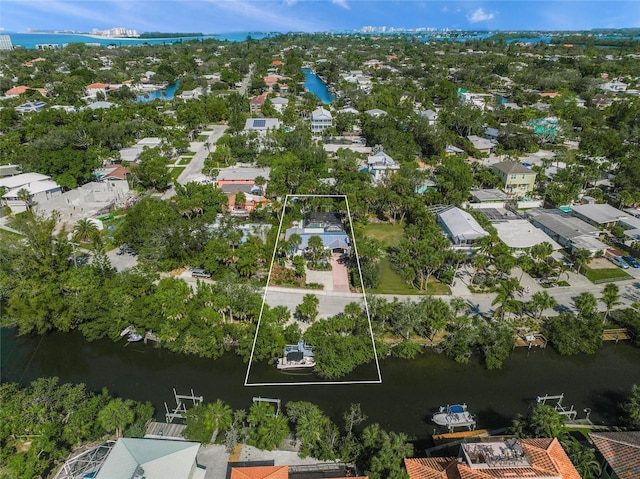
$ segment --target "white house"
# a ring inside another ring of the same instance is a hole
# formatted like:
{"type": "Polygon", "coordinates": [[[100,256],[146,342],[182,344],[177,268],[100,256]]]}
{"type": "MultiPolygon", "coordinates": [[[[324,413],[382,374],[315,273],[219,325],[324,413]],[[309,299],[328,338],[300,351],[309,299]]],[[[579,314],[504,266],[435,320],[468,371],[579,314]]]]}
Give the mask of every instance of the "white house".
{"type": "Polygon", "coordinates": [[[387,112],[381,109],[375,108],[376,109],[367,110],[364,112],[370,116],[375,118],[387,115],[387,112]]]}
{"type": "Polygon", "coordinates": [[[267,130],[280,128],[280,121],[276,118],[248,118],[245,123],[244,131],[253,131],[266,132],[267,130]]]}
{"type": "Polygon", "coordinates": [[[388,155],[380,148],[377,152],[367,158],[367,167],[370,174],[372,174],[374,182],[376,183],[389,176],[400,169],[400,165],[388,155]]]}
{"type": "Polygon", "coordinates": [[[437,213],[437,221],[454,245],[465,246],[471,245],[477,240],[490,234],[483,229],[474,217],[467,212],[455,206],[450,206],[437,213]]]}
{"type": "Polygon", "coordinates": [[[26,173],[1,179],[0,185],[9,189],[2,197],[2,203],[10,208],[13,213],[20,212],[27,210],[28,205],[35,204],[41,201],[47,201],[62,194],[61,186],[47,176],[34,173],[26,173]],[[23,190],[28,193],[28,198],[23,198],[23,190]]]}
{"type": "Polygon", "coordinates": [[[278,97],[271,98],[271,103],[277,112],[282,114],[288,105],[290,101],[286,98],[278,96],[278,97]]]}
{"type": "Polygon", "coordinates": [[[611,92],[623,92],[627,90],[627,84],[620,81],[610,81],[612,82],[607,82],[601,85],[600,84],[600,89],[611,92]]]}
{"type": "Polygon", "coordinates": [[[432,126],[436,124],[438,116],[436,112],[430,109],[426,109],[428,110],[419,111],[418,114],[419,116],[428,120],[430,126],[432,126]]]}
{"type": "Polygon", "coordinates": [[[322,132],[326,129],[332,126],[332,122],[333,118],[330,112],[322,107],[318,108],[311,113],[310,125],[312,133],[317,134],[322,132]]]}
{"type": "Polygon", "coordinates": [[[96,82],[86,86],[86,96],[96,100],[98,94],[101,93],[106,99],[106,96],[111,89],[109,84],[102,83],[96,82]]]}

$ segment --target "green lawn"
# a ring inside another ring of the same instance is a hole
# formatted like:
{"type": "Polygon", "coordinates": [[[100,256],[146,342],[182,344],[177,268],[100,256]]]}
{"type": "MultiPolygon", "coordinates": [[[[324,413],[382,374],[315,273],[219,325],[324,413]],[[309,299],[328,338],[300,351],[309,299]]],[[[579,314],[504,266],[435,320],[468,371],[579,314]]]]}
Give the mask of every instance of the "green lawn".
{"type": "Polygon", "coordinates": [[[191,157],[195,156],[196,152],[186,152],[181,154],[182,157],[191,157]]]}
{"type": "Polygon", "coordinates": [[[199,135],[197,139],[198,142],[203,142],[207,140],[209,136],[207,135],[199,135]]]}
{"type": "Polygon", "coordinates": [[[182,157],[179,162],[179,165],[186,165],[190,163],[192,159],[192,157],[182,157]]]}
{"type": "Polygon", "coordinates": [[[593,269],[586,267],[584,269],[584,274],[586,278],[593,282],[605,280],[624,279],[629,279],[633,277],[627,273],[623,270],[619,268],[593,269]]]}
{"type": "Polygon", "coordinates": [[[172,168],[170,173],[172,180],[177,180],[178,176],[184,171],[184,167],[178,166],[172,168]]]}
{"type": "Polygon", "coordinates": [[[429,283],[427,291],[420,291],[408,285],[393,269],[387,257],[383,257],[380,262],[380,284],[378,288],[366,292],[376,294],[416,295],[423,294],[434,294],[438,295],[451,293],[449,286],[436,281],[429,283]]]}
{"type": "Polygon", "coordinates": [[[369,224],[365,226],[364,232],[366,236],[381,241],[385,247],[397,246],[403,234],[403,225],[399,223],[395,224],[383,223],[377,223],[375,224],[369,224]]]}

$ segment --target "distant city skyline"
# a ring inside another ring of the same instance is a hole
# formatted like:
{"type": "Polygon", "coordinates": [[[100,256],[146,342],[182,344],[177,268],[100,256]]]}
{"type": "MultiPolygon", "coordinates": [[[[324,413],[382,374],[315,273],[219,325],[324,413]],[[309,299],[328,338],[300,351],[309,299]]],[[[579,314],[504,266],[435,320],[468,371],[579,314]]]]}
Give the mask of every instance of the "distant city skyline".
{"type": "Polygon", "coordinates": [[[597,28],[629,28],[640,27],[640,2],[609,0],[582,1],[576,0],[512,0],[508,1],[452,0],[186,0],[39,0],[3,0],[0,9],[0,28],[5,31],[24,32],[30,30],[72,30],[90,32],[94,29],[107,30],[115,28],[123,28],[145,32],[201,32],[207,34],[247,31],[287,32],[292,31],[315,32],[359,30],[364,27],[457,29],[464,30],[587,30],[597,28]]]}

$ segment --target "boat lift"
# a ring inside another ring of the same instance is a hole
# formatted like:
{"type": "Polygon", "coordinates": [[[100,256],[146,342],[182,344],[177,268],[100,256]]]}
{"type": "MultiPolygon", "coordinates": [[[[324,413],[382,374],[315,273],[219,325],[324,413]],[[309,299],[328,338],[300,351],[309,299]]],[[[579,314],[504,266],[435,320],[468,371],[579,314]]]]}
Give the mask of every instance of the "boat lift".
{"type": "Polygon", "coordinates": [[[191,388],[191,395],[178,395],[174,387],[173,391],[176,402],[176,407],[170,411],[166,402],[164,403],[166,412],[165,414],[166,422],[171,423],[176,418],[180,419],[184,419],[187,409],[186,405],[182,400],[189,400],[193,402],[193,406],[203,403],[203,396],[196,396],[191,388]]]}
{"type": "Polygon", "coordinates": [[[275,416],[277,417],[280,415],[281,411],[281,400],[279,399],[266,398],[258,397],[253,397],[252,399],[253,403],[262,402],[264,402],[276,404],[276,411],[275,416]]]}
{"type": "Polygon", "coordinates": [[[558,395],[550,395],[540,396],[536,397],[536,402],[542,404],[546,404],[546,400],[557,400],[556,406],[553,406],[554,410],[558,412],[561,415],[572,421],[576,419],[577,415],[577,411],[575,410],[573,404],[568,408],[562,405],[562,401],[564,397],[564,393],[558,395]]]}

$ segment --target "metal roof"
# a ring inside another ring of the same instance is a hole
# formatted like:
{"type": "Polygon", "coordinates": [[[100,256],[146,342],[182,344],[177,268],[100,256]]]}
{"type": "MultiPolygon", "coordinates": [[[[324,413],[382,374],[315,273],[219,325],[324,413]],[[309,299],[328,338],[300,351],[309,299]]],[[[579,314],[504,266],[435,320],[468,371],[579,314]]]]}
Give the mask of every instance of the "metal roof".
{"type": "Polygon", "coordinates": [[[571,206],[572,211],[577,215],[587,219],[592,222],[600,225],[617,222],[619,219],[628,217],[628,214],[608,204],[585,204],[583,205],[579,205],[571,206]]]}
{"type": "Polygon", "coordinates": [[[559,210],[531,210],[526,213],[531,217],[534,224],[538,224],[562,238],[569,240],[586,235],[591,236],[595,236],[599,233],[598,229],[582,220],[571,216],[559,210]]]}
{"type": "Polygon", "coordinates": [[[508,247],[518,249],[525,249],[544,242],[551,244],[554,251],[562,249],[560,245],[551,238],[543,231],[535,226],[527,220],[519,219],[494,223],[493,225],[496,229],[499,237],[508,247]]]}
{"type": "Polygon", "coordinates": [[[452,238],[457,238],[465,240],[474,240],[488,235],[489,233],[483,229],[473,216],[457,207],[451,207],[441,211],[437,215],[439,219],[444,225],[450,234],[452,238]]]}
{"type": "Polygon", "coordinates": [[[4,187],[8,189],[16,188],[34,182],[46,180],[50,180],[52,178],[49,176],[37,173],[22,173],[17,175],[1,178],[0,179],[0,187],[4,187]]]}

